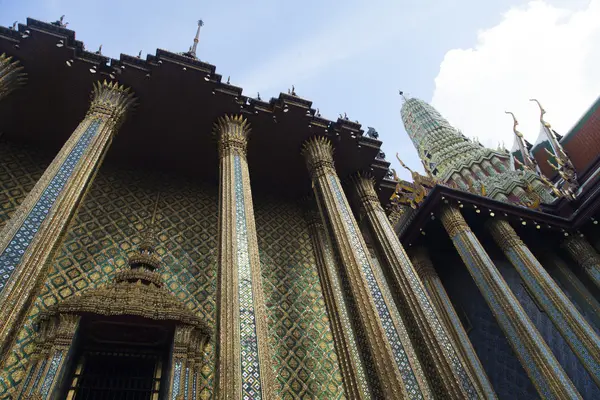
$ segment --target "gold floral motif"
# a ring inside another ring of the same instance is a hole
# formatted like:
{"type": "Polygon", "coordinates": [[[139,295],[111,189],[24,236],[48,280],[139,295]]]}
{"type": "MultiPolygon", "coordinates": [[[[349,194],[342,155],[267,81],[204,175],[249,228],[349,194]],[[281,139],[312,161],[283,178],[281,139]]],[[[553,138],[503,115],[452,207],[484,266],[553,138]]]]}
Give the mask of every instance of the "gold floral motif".
{"type": "Polygon", "coordinates": [[[12,57],[7,56],[3,52],[0,56],[0,101],[1,101],[12,92],[21,86],[25,84],[27,80],[26,76],[27,74],[23,72],[23,66],[19,66],[19,61],[13,61],[12,57]]]}

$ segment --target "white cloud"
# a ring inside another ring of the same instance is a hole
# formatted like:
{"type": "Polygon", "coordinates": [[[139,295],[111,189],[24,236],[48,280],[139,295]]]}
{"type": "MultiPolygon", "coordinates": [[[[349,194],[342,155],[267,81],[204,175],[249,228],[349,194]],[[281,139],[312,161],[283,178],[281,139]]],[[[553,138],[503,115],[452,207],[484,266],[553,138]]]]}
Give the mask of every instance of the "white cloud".
{"type": "Polygon", "coordinates": [[[495,148],[499,141],[503,141],[508,149],[513,145],[512,120],[503,111],[513,111],[520,123],[520,129],[529,141],[535,141],[539,131],[537,104],[527,101],[531,98],[537,98],[547,111],[546,118],[559,133],[566,134],[600,94],[600,0],[592,0],[585,6],[570,9],[551,5],[546,1],[531,1],[526,6],[509,10],[498,25],[479,32],[476,47],[468,49],[454,49],[447,52],[441,64],[432,101],[433,105],[453,124],[469,137],[478,137],[482,143],[495,148]]]}

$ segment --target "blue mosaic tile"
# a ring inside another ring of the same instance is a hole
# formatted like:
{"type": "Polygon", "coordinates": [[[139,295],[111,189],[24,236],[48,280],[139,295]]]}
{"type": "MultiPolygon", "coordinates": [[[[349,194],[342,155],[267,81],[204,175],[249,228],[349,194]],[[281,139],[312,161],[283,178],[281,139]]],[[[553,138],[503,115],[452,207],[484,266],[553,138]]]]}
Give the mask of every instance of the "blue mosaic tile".
{"type": "Polygon", "coordinates": [[[42,224],[46,218],[55,202],[62,191],[92,140],[96,135],[101,120],[98,119],[92,122],[80,138],[44,191],[42,193],[39,199],[23,222],[6,248],[0,255],[0,292],[2,291],[16,267],[21,262],[22,258],[42,224]]]}
{"type": "Polygon", "coordinates": [[[330,175],[328,178],[333,189],[339,209],[346,225],[351,243],[357,254],[362,271],[365,277],[372,296],[383,327],[393,352],[396,363],[410,398],[417,399],[422,399],[424,398],[411,366],[409,359],[404,349],[398,332],[397,331],[381,290],[372,270],[364,248],[360,241],[358,232],[354,221],[337,179],[335,176],[330,175]]]}
{"type": "Polygon", "coordinates": [[[40,382],[43,373],[45,369],[47,363],[47,359],[44,359],[41,364],[39,368],[38,372],[34,381],[34,383],[30,389],[28,395],[31,395],[34,391],[37,386],[40,382]]]}
{"type": "Polygon", "coordinates": [[[47,373],[44,381],[40,391],[41,395],[43,399],[47,398],[51,386],[56,376],[59,367],[63,357],[63,352],[58,351],[53,357],[50,363],[50,367],[47,373]]]}
{"type": "Polygon", "coordinates": [[[242,399],[257,400],[262,399],[257,334],[254,307],[252,278],[250,262],[246,221],[245,202],[241,161],[239,155],[234,155],[234,175],[236,227],[237,259],[239,287],[240,317],[240,340],[242,391],[242,399]]]}
{"type": "MultiPolygon", "coordinates": [[[[455,235],[452,239],[486,301],[494,313],[500,325],[516,353],[520,355],[522,364],[528,369],[532,380],[542,382],[546,381],[534,360],[531,353],[513,324],[510,316],[506,313],[504,308],[492,289],[489,285],[470,251],[473,248],[479,258],[493,264],[488,255],[484,251],[475,236],[472,232],[466,232],[464,238],[459,234],[455,235]],[[477,243],[471,247],[470,243],[477,243]]],[[[508,305],[525,326],[529,332],[536,332],[536,329],[514,296],[505,296],[508,305]]],[[[559,365],[555,364],[546,366],[554,371],[555,375],[561,377],[563,386],[569,387],[569,382],[564,381],[566,377],[559,365]]],[[[553,394],[548,384],[540,384],[538,389],[544,397],[552,398],[553,394]]],[[[500,282],[504,281],[498,270],[494,267],[489,269],[495,281],[500,282]]],[[[552,359],[553,355],[546,346],[538,348],[547,359],[552,359]]],[[[577,394],[573,392],[573,398],[577,398],[577,394]]],[[[508,286],[503,290],[510,292],[508,286]]],[[[538,340],[543,340],[540,336],[538,340]]]]}
{"type": "Polygon", "coordinates": [[[189,369],[190,368],[186,367],[185,374],[184,393],[183,398],[184,396],[184,400],[187,400],[188,398],[189,380],[189,369]]]}
{"type": "Polygon", "coordinates": [[[178,358],[175,363],[173,379],[172,391],[171,400],[177,400],[179,394],[181,383],[182,361],[178,358]]]}
{"type": "Polygon", "coordinates": [[[451,343],[451,342],[430,301],[421,282],[414,269],[410,268],[411,263],[406,253],[401,247],[399,242],[383,210],[376,212],[376,217],[383,228],[384,232],[396,255],[402,260],[403,264],[410,267],[401,270],[408,280],[413,291],[416,294],[419,305],[426,315],[436,335],[436,338],[448,353],[446,355],[449,359],[455,376],[459,378],[460,384],[468,397],[474,399],[479,398],[471,380],[451,343]]]}

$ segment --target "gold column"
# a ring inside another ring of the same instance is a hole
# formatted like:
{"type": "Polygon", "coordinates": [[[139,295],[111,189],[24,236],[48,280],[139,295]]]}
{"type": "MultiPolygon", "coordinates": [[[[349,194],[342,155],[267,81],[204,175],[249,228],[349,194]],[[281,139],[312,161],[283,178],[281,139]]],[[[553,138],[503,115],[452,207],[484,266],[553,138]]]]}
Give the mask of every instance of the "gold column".
{"type": "Polygon", "coordinates": [[[361,208],[365,214],[369,225],[374,236],[374,241],[378,243],[381,249],[381,254],[389,267],[398,290],[398,295],[405,318],[411,321],[415,329],[414,339],[417,343],[421,341],[423,355],[427,358],[427,362],[433,371],[429,375],[439,396],[456,399],[475,398],[496,398],[493,390],[487,393],[478,386],[471,371],[465,367],[466,363],[461,358],[460,354],[456,352],[452,337],[447,334],[446,329],[438,316],[428,295],[414,268],[393,229],[382,207],[375,190],[373,181],[370,177],[358,175],[354,180],[354,186],[359,198],[361,208]]]}
{"type": "Polygon", "coordinates": [[[518,272],[530,292],[536,299],[538,303],[552,321],[557,329],[588,371],[596,383],[600,386],[600,338],[554,281],[520,238],[515,231],[507,221],[498,219],[491,219],[485,223],[495,241],[518,272]]]}
{"type": "Polygon", "coordinates": [[[219,234],[219,267],[217,305],[217,352],[216,399],[258,398],[270,399],[276,396],[273,389],[274,379],[267,333],[267,322],[255,223],[246,153],[247,141],[251,129],[245,118],[239,115],[221,117],[214,126],[219,139],[220,177],[219,234]]]}
{"type": "Polygon", "coordinates": [[[173,349],[171,353],[169,384],[168,399],[181,400],[189,400],[199,398],[200,388],[199,383],[204,351],[208,337],[190,325],[178,325],[175,329],[173,344],[173,349]]]}
{"type": "Polygon", "coordinates": [[[25,378],[19,386],[17,399],[52,399],[57,398],[60,387],[65,378],[66,367],[70,364],[73,353],[71,348],[80,320],[80,316],[72,314],[59,314],[48,318],[42,314],[40,318],[40,331],[36,351],[26,373],[25,378]]]}
{"type": "Polygon", "coordinates": [[[444,322],[447,330],[453,338],[457,349],[461,354],[464,360],[468,361],[467,366],[474,377],[481,392],[485,393],[489,397],[495,397],[495,393],[493,388],[465,330],[434,268],[429,256],[424,248],[419,248],[411,252],[411,259],[414,267],[421,279],[439,315],[444,322]]]}
{"type": "Polygon", "coordinates": [[[36,286],[42,283],[48,267],[73,215],[84,196],[114,136],[128,109],[134,101],[132,93],[121,85],[104,82],[95,83],[92,93],[91,105],[86,116],[76,129],[10,220],[0,233],[0,351],[5,352],[12,340],[12,336],[20,329],[25,314],[34,296],[36,286]]]}
{"type": "Polygon", "coordinates": [[[581,398],[574,386],[529,318],[479,241],[469,227],[457,207],[448,205],[443,208],[441,214],[441,220],[454,245],[491,310],[526,372],[542,398],[572,399],[581,398]]]}
{"type": "Polygon", "coordinates": [[[381,384],[381,389],[385,398],[392,399],[417,398],[432,398],[432,393],[411,343],[403,323],[388,290],[387,285],[380,272],[374,268],[368,256],[368,250],[341,186],[333,164],[333,150],[330,141],[325,138],[312,138],[304,143],[302,152],[312,179],[315,194],[324,218],[331,229],[337,251],[340,257],[342,278],[347,281],[359,314],[357,317],[366,336],[366,349],[372,357],[376,374],[381,384]]]}
{"type": "Polygon", "coordinates": [[[596,287],[600,289],[600,257],[596,251],[584,236],[576,235],[571,235],[562,243],[562,247],[567,251],[571,258],[577,262],[582,268],[588,277],[589,277],[596,287]]]}
{"type": "Polygon", "coordinates": [[[310,209],[306,214],[311,240],[313,246],[317,268],[329,319],[346,395],[347,399],[370,399],[371,397],[364,369],[361,360],[356,338],[352,328],[348,311],[343,296],[342,286],[337,273],[337,265],[332,252],[330,240],[322,223],[322,219],[318,211],[310,209]]]}
{"type": "Polygon", "coordinates": [[[23,71],[23,67],[19,65],[19,61],[14,61],[4,53],[0,55],[0,102],[13,91],[23,85],[26,81],[26,75],[23,71]]]}
{"type": "Polygon", "coordinates": [[[600,327],[600,304],[589,290],[580,280],[561,258],[556,253],[550,253],[546,260],[553,267],[552,272],[558,281],[564,286],[566,291],[573,296],[575,300],[587,313],[593,324],[600,327]]]}

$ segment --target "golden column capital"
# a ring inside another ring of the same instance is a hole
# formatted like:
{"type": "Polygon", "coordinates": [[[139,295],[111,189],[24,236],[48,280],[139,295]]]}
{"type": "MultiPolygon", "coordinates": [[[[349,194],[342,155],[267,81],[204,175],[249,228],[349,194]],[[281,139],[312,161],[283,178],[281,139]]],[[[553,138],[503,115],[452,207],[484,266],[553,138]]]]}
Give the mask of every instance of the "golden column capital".
{"type": "Polygon", "coordinates": [[[88,113],[88,117],[98,117],[106,119],[107,122],[112,122],[115,126],[119,126],[123,122],[127,112],[136,102],[133,92],[129,88],[112,81],[108,82],[105,80],[94,83],[91,95],[91,104],[88,113]]]}
{"type": "Polygon", "coordinates": [[[440,218],[444,227],[451,238],[455,236],[460,233],[466,232],[470,232],[471,230],[464,219],[459,209],[452,205],[450,205],[442,208],[440,218]]]}
{"type": "Polygon", "coordinates": [[[424,281],[429,277],[434,278],[438,277],[437,273],[434,268],[426,249],[422,247],[419,247],[410,251],[410,258],[415,269],[417,273],[424,281]]]}
{"type": "Polygon", "coordinates": [[[324,137],[313,137],[304,142],[301,153],[305,158],[306,164],[310,175],[313,180],[328,173],[335,174],[335,168],[333,158],[333,147],[331,141],[324,137]]]}
{"type": "Polygon", "coordinates": [[[508,221],[500,219],[488,219],[485,223],[486,227],[491,234],[494,240],[501,249],[506,252],[508,250],[524,246],[523,242],[512,227],[508,221]]]}
{"type": "Polygon", "coordinates": [[[596,384],[600,384],[600,338],[579,312],[574,305],[553,280],[546,270],[519,237],[508,221],[499,219],[491,219],[486,222],[486,226],[497,244],[520,275],[523,282],[559,332],[594,380],[596,384]]]}
{"type": "Polygon", "coordinates": [[[19,61],[14,61],[13,58],[8,56],[4,52],[0,56],[0,101],[10,94],[12,92],[26,83],[27,79],[27,74],[23,72],[24,67],[20,65],[19,61]]]}
{"type": "Polygon", "coordinates": [[[373,178],[370,174],[358,173],[353,177],[353,181],[357,190],[359,197],[360,206],[364,209],[365,212],[380,211],[384,211],[375,189],[375,182],[373,178]]]}
{"type": "Polygon", "coordinates": [[[221,158],[234,152],[244,157],[246,156],[248,137],[251,131],[250,123],[248,121],[243,115],[225,115],[218,118],[214,125],[213,131],[218,135],[218,145],[219,155],[221,158]]]}
{"type": "Polygon", "coordinates": [[[571,258],[577,262],[596,287],[600,289],[600,256],[586,238],[582,235],[571,235],[562,243],[562,247],[567,251],[571,258]]]}
{"type": "Polygon", "coordinates": [[[575,387],[551,351],[541,335],[496,267],[494,263],[467,223],[457,207],[453,205],[447,205],[442,208],[440,218],[442,223],[469,272],[508,340],[515,353],[542,398],[581,398],[575,387]]]}

